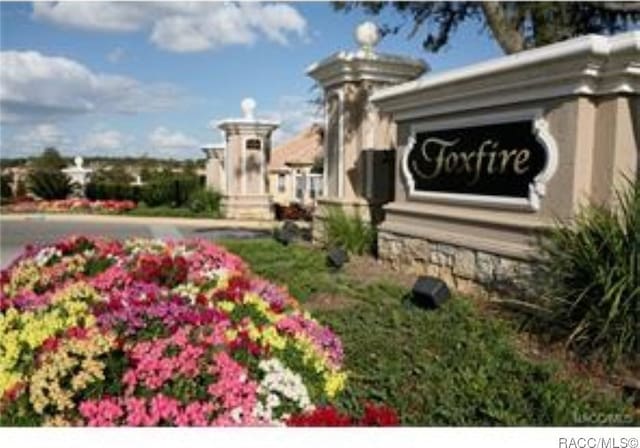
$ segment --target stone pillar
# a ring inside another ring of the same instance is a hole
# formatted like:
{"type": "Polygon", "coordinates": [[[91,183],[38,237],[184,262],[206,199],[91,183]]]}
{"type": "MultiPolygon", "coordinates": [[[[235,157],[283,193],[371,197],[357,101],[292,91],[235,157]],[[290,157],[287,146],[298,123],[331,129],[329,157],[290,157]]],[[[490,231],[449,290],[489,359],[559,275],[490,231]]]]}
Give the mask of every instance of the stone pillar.
{"type": "Polygon", "coordinates": [[[361,49],[354,52],[339,52],[308,67],[307,74],[322,86],[325,99],[325,115],[324,194],[318,201],[317,217],[321,220],[323,206],[338,205],[350,212],[360,213],[365,219],[377,222],[381,219],[381,208],[383,201],[369,194],[367,186],[372,184],[374,173],[365,169],[364,150],[386,150],[395,148],[395,127],[389,115],[381,112],[369,101],[369,97],[378,89],[417,78],[427,70],[427,64],[421,60],[379,53],[373,51],[380,38],[376,25],[368,21],[356,29],[356,40],[361,49]]]}
{"type": "Polygon", "coordinates": [[[88,168],[83,168],[83,158],[77,155],[74,159],[74,165],[60,170],[69,177],[74,187],[73,196],[84,197],[85,195],[85,187],[93,170],[88,168]]]}
{"type": "Polygon", "coordinates": [[[245,118],[235,119],[228,119],[219,123],[218,127],[224,131],[226,136],[226,144],[224,152],[225,184],[222,204],[225,217],[235,219],[273,219],[271,196],[268,193],[268,174],[267,170],[271,151],[271,134],[278,127],[280,123],[264,120],[259,120],[254,117],[255,100],[248,98],[241,102],[245,118]]]}
{"type": "Polygon", "coordinates": [[[201,150],[206,154],[207,158],[205,169],[206,177],[206,188],[223,194],[225,193],[226,179],[225,174],[224,161],[225,143],[204,146],[201,150]]]}

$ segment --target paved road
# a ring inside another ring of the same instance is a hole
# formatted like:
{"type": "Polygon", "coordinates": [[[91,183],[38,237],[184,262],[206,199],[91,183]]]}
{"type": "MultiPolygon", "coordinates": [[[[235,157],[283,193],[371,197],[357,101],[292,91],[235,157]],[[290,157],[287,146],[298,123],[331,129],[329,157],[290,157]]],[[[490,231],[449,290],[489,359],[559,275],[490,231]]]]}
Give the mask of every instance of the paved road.
{"type": "Polygon", "coordinates": [[[102,236],[121,239],[129,237],[182,238],[196,237],[214,240],[224,238],[248,238],[269,235],[267,230],[242,230],[230,228],[221,228],[208,226],[205,222],[199,225],[146,221],[142,223],[118,222],[99,222],[71,220],[67,221],[55,220],[45,217],[30,217],[17,220],[0,220],[0,267],[6,267],[26,244],[49,242],[71,234],[81,234],[91,236],[102,236]]]}

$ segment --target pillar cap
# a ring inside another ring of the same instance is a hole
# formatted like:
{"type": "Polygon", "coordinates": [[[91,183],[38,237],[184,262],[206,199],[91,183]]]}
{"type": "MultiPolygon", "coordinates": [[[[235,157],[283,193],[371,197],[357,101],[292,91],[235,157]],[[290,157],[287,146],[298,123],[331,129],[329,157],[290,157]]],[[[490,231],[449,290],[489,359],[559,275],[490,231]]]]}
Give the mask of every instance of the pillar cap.
{"type": "Polygon", "coordinates": [[[307,68],[306,74],[318,82],[325,88],[341,83],[368,80],[389,84],[398,84],[413,80],[419,77],[429,70],[429,66],[424,60],[402,56],[375,52],[362,48],[356,51],[341,51],[313,64],[307,68]]]}
{"type": "Polygon", "coordinates": [[[256,119],[255,116],[256,101],[250,97],[246,97],[241,102],[240,107],[243,113],[243,118],[230,118],[222,120],[217,123],[218,128],[228,133],[233,131],[241,133],[245,132],[252,133],[250,132],[261,134],[273,131],[281,125],[279,121],[256,119]]]}
{"type": "Polygon", "coordinates": [[[379,42],[381,38],[380,32],[378,26],[374,23],[370,21],[366,21],[361,24],[355,29],[354,36],[356,41],[360,47],[360,49],[366,53],[372,53],[374,48],[379,42]]]}

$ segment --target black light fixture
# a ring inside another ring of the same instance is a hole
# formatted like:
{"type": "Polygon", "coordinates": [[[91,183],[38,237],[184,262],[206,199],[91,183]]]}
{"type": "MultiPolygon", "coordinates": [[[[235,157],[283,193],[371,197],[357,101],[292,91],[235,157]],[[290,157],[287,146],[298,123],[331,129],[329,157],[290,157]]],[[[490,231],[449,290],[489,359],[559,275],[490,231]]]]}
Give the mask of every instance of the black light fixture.
{"type": "Polygon", "coordinates": [[[429,276],[420,276],[414,285],[412,291],[412,295],[411,299],[414,304],[420,307],[430,309],[436,309],[450,297],[450,292],[445,282],[435,277],[429,276]]]}
{"type": "Polygon", "coordinates": [[[342,248],[333,248],[328,251],[326,260],[329,267],[336,269],[340,269],[349,259],[347,251],[342,248]]]}
{"type": "Polygon", "coordinates": [[[294,240],[298,233],[298,228],[295,223],[290,221],[286,221],[280,229],[276,229],[274,233],[274,238],[280,243],[286,246],[294,240]]]}

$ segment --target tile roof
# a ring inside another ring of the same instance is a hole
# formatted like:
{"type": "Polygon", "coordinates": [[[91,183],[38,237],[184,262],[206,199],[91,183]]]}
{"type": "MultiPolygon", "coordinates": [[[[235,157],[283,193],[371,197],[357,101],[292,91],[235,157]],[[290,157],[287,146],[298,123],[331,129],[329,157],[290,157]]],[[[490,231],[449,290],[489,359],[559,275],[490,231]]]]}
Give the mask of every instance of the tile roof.
{"type": "Polygon", "coordinates": [[[271,159],[269,165],[269,170],[277,170],[285,168],[289,165],[294,164],[313,164],[316,158],[321,157],[323,153],[323,143],[324,131],[321,125],[314,124],[302,131],[291,139],[276,147],[272,150],[271,159]]]}

